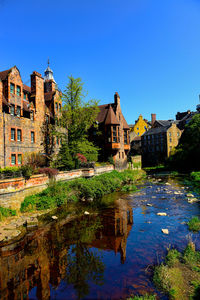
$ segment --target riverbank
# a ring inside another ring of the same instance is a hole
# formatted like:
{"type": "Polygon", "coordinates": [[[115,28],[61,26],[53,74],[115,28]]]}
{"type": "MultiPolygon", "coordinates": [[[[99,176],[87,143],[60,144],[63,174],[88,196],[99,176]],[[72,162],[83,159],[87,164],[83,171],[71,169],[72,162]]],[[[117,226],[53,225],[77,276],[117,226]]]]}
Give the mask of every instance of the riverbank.
{"type": "MultiPolygon", "coordinates": [[[[77,205],[78,202],[85,203],[95,206],[101,206],[105,204],[101,200],[102,196],[113,192],[119,190],[128,185],[129,190],[135,190],[135,184],[137,180],[144,178],[146,172],[140,171],[126,170],[122,172],[114,171],[96,176],[90,179],[81,178],[65,182],[58,182],[52,181],[46,189],[37,194],[25,197],[24,201],[22,202],[20,210],[15,210],[2,208],[2,211],[0,217],[0,241],[7,241],[13,238],[19,237],[28,228],[37,228],[39,222],[37,218],[48,213],[53,212],[55,215],[57,208],[64,207],[65,212],[69,209],[69,204],[77,205]]],[[[52,216],[53,217],[56,221],[57,216],[52,216]]]]}

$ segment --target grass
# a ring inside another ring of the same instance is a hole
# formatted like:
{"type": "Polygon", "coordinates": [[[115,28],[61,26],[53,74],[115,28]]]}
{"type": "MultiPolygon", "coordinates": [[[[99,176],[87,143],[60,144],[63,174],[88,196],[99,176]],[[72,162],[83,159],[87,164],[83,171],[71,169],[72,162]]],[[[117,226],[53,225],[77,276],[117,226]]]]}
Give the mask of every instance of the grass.
{"type": "Polygon", "coordinates": [[[154,272],[153,281],[157,287],[168,295],[170,299],[178,300],[191,299],[198,299],[200,298],[195,298],[200,289],[200,270],[199,266],[200,262],[200,252],[195,250],[195,246],[191,241],[182,253],[174,249],[169,249],[164,262],[159,265],[155,267],[154,272]]]}
{"type": "Polygon", "coordinates": [[[80,200],[99,200],[105,195],[121,189],[125,186],[130,185],[130,190],[135,190],[136,188],[134,184],[137,180],[146,174],[142,171],[126,170],[122,172],[114,171],[96,176],[90,179],[81,178],[70,181],[64,182],[51,182],[47,189],[39,193],[25,198],[21,205],[21,212],[25,212],[29,211],[38,210],[53,209],[61,206],[69,202],[76,202],[80,200]]]}
{"type": "Polygon", "coordinates": [[[5,217],[6,218],[12,216],[16,216],[16,210],[14,210],[6,208],[0,206],[0,221],[3,221],[5,217]]]}
{"type": "Polygon", "coordinates": [[[144,296],[134,296],[127,299],[128,300],[156,300],[156,296],[154,295],[147,295],[147,294],[144,296]]]}
{"type": "Polygon", "coordinates": [[[188,227],[190,231],[196,232],[200,231],[200,219],[196,216],[195,216],[187,223],[188,225],[188,227]]]}

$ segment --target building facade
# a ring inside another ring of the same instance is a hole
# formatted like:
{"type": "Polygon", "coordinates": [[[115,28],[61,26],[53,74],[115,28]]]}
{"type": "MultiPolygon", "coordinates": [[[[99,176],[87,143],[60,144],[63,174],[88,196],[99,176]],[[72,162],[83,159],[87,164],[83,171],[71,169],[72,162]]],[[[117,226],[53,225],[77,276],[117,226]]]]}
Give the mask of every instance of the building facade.
{"type": "Polygon", "coordinates": [[[108,158],[111,157],[113,158],[116,168],[122,169],[127,167],[127,155],[130,148],[129,131],[129,127],[122,113],[120,103],[120,98],[117,91],[114,96],[114,103],[107,104],[99,106],[99,112],[97,118],[98,129],[100,134],[97,134],[93,129],[92,139],[96,145],[100,147],[100,160],[107,161],[108,158]]]}
{"type": "Polygon", "coordinates": [[[141,139],[142,145],[142,167],[155,166],[164,163],[165,161],[170,155],[173,149],[177,146],[182,133],[178,126],[178,122],[171,120],[155,120],[152,128],[142,135],[141,139]]]}
{"type": "MultiPolygon", "coordinates": [[[[8,70],[0,72],[0,167],[13,166],[20,166],[23,162],[24,157],[26,153],[35,152],[45,152],[45,143],[49,144],[48,137],[44,133],[48,124],[55,124],[55,119],[61,116],[62,101],[61,103],[61,93],[57,88],[55,81],[53,77],[53,73],[49,66],[45,71],[44,79],[41,74],[35,71],[31,75],[31,87],[23,84],[20,73],[17,67],[15,66],[8,70]]],[[[59,149],[60,139],[54,140],[55,149],[59,149]]]]}

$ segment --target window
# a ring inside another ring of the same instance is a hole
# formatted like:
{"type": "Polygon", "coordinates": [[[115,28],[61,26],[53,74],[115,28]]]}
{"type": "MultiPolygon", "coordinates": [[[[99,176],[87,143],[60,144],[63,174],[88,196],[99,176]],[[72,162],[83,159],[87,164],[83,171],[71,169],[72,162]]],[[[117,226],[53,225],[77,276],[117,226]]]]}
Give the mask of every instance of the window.
{"type": "Polygon", "coordinates": [[[116,126],[113,126],[113,142],[117,142],[117,133],[116,126]]]}
{"type": "Polygon", "coordinates": [[[17,129],[17,141],[22,141],[22,134],[21,129],[17,129]]]}
{"type": "Polygon", "coordinates": [[[32,130],[31,132],[31,143],[34,143],[35,141],[35,134],[32,130]]]}
{"type": "Polygon", "coordinates": [[[181,136],[180,135],[179,131],[178,133],[177,131],[177,137],[181,136]]]}
{"type": "Polygon", "coordinates": [[[26,100],[26,94],[24,93],[23,99],[26,100]]]}
{"type": "Polygon", "coordinates": [[[33,122],[34,118],[34,113],[32,112],[30,112],[30,118],[33,122]]]}
{"type": "Polygon", "coordinates": [[[58,111],[58,103],[56,103],[55,108],[56,106],[56,111],[58,111]]]}
{"type": "Polygon", "coordinates": [[[16,165],[16,154],[11,154],[11,165],[16,165]]]}
{"type": "Polygon", "coordinates": [[[169,140],[170,144],[172,142],[172,138],[170,138],[169,140]]]}
{"type": "Polygon", "coordinates": [[[122,152],[122,157],[124,160],[124,152],[122,152]]]}
{"type": "Polygon", "coordinates": [[[11,105],[10,110],[10,114],[13,115],[14,115],[15,111],[15,106],[13,105],[11,105]]]}
{"type": "Polygon", "coordinates": [[[22,154],[18,154],[18,165],[21,165],[22,163],[22,154]]]}
{"type": "Polygon", "coordinates": [[[17,96],[21,96],[21,87],[19,86],[17,86],[17,96]]]}
{"type": "MultiPolygon", "coordinates": [[[[126,130],[124,130],[124,144],[128,144],[128,131],[126,130]]],[[[138,134],[139,136],[139,133],[138,134]]]]}
{"type": "Polygon", "coordinates": [[[169,137],[171,137],[171,132],[169,132],[169,137]]]}
{"type": "Polygon", "coordinates": [[[46,115],[46,123],[49,123],[49,117],[50,116],[46,115]]]}
{"type": "Polygon", "coordinates": [[[17,106],[17,110],[16,114],[19,118],[21,114],[21,110],[20,106],[17,106]]]}
{"type": "Polygon", "coordinates": [[[119,153],[119,160],[120,158],[120,151],[119,153]]]}
{"type": "Polygon", "coordinates": [[[15,141],[15,129],[13,128],[11,128],[11,140],[14,141],[15,141]]]}
{"type": "Polygon", "coordinates": [[[56,140],[57,145],[59,145],[59,137],[57,135],[56,140]]]}
{"type": "Polygon", "coordinates": [[[59,110],[61,113],[61,104],[59,104],[59,110]]]}
{"type": "Polygon", "coordinates": [[[15,87],[13,83],[10,83],[10,93],[14,94],[15,87]]]}

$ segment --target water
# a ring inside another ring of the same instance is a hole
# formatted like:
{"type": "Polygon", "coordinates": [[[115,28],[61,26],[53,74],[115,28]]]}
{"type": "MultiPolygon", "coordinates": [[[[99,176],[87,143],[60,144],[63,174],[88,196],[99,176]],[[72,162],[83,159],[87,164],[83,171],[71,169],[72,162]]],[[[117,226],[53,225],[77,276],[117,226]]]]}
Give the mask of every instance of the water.
{"type": "Polygon", "coordinates": [[[115,200],[110,206],[99,211],[88,209],[91,215],[84,215],[85,207],[79,210],[79,216],[70,222],[65,219],[49,223],[35,231],[29,233],[20,241],[0,248],[0,299],[109,299],[125,299],[132,294],[156,293],[160,299],[169,299],[159,292],[152,283],[152,265],[162,261],[167,249],[170,245],[182,251],[190,239],[195,240],[196,248],[200,250],[200,243],[199,234],[190,234],[186,222],[194,215],[200,216],[200,203],[189,204],[185,195],[189,191],[181,184],[179,179],[163,177],[161,181],[147,181],[140,186],[141,190],[135,193],[116,193],[106,197],[115,200]],[[160,229],[169,229],[169,235],[164,235],[160,229]],[[158,216],[157,212],[166,212],[168,216],[158,216]],[[175,194],[178,190],[182,194],[175,194]],[[166,181],[170,184],[166,186],[166,181]]]}

